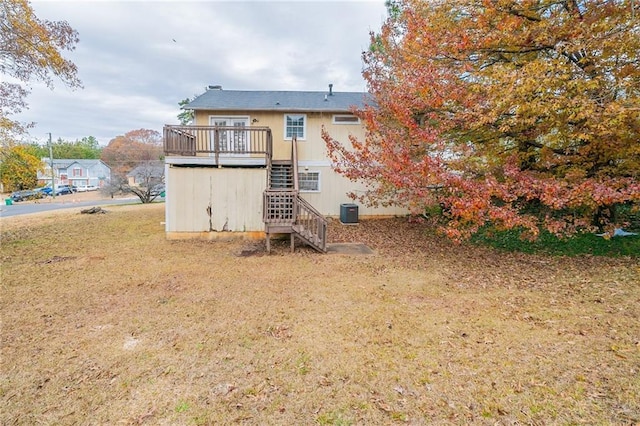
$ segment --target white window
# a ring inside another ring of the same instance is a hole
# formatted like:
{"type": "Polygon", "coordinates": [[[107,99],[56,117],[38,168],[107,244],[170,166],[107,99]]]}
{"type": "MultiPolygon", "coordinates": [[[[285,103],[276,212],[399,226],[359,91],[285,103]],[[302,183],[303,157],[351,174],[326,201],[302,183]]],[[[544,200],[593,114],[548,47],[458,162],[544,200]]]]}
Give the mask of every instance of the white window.
{"type": "Polygon", "coordinates": [[[306,192],[320,192],[320,172],[312,172],[306,171],[304,172],[299,172],[298,176],[299,190],[306,192]]]}
{"type": "Polygon", "coordinates": [[[294,136],[298,139],[304,140],[306,137],[306,114],[285,114],[285,139],[292,139],[294,136]]]}
{"type": "Polygon", "coordinates": [[[360,124],[360,118],[354,115],[350,114],[335,114],[337,115],[333,115],[333,121],[332,119],[333,124],[360,124]]]}

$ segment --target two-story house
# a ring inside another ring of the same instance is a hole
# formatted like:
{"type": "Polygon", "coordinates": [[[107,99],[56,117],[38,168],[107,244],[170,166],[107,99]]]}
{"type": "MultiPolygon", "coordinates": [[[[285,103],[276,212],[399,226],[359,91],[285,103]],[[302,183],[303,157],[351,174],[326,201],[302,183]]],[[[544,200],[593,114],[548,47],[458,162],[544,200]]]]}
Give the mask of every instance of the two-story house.
{"type": "MultiPolygon", "coordinates": [[[[166,234],[169,239],[199,238],[208,239],[239,233],[247,237],[267,237],[267,249],[271,233],[290,233],[293,248],[294,236],[321,251],[326,249],[326,216],[339,217],[344,206],[354,202],[346,194],[366,190],[362,184],[352,182],[335,172],[332,168],[321,133],[324,126],[335,139],[347,141],[350,134],[364,140],[365,130],[358,117],[352,114],[352,108],[362,108],[370,99],[365,92],[334,92],[330,84],[328,91],[250,91],[224,90],[219,86],[213,86],[184,107],[194,111],[194,124],[187,126],[165,125],[164,137],[166,198],[166,234]]],[[[358,206],[360,216],[407,214],[406,210],[394,207],[380,208],[358,206]]]]}
{"type": "MultiPolygon", "coordinates": [[[[109,166],[99,159],[53,159],[53,177],[55,185],[65,184],[78,186],[87,185],[101,187],[109,182],[111,177],[111,170],[109,166]]],[[[50,158],[42,158],[43,168],[37,173],[38,182],[43,185],[50,185],[52,180],[51,163],[50,158]]]]}

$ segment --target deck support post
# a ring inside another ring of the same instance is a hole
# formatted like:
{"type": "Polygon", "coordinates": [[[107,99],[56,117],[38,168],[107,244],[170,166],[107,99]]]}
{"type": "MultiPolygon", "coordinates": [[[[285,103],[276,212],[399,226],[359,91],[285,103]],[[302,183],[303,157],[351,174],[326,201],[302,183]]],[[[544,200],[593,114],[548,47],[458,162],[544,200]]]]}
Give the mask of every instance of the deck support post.
{"type": "Polygon", "coordinates": [[[295,244],[294,237],[295,239],[293,232],[290,235],[290,239],[291,253],[294,253],[295,249],[295,244]]]}
{"type": "Polygon", "coordinates": [[[268,231],[266,234],[266,248],[267,254],[270,254],[270,234],[268,231]]]}

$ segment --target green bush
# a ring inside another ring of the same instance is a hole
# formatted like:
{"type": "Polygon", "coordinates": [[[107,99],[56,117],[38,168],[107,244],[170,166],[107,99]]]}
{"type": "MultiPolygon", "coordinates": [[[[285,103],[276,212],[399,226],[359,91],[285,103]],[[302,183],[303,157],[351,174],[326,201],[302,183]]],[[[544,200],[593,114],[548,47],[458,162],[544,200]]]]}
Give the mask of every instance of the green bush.
{"type": "Polygon", "coordinates": [[[640,235],[624,237],[605,238],[589,233],[578,234],[568,238],[560,238],[546,231],[542,232],[536,241],[528,241],[521,238],[521,229],[498,231],[491,227],[486,227],[472,237],[472,242],[512,252],[537,253],[572,256],[589,254],[589,255],[615,257],[620,256],[640,257],[640,235]]]}

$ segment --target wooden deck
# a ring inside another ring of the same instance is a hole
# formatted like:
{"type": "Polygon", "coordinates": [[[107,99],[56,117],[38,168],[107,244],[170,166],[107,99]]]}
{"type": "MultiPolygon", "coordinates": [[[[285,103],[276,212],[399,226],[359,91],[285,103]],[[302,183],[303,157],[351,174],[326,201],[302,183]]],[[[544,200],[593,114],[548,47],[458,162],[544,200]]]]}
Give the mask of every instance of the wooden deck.
{"type": "Polygon", "coordinates": [[[190,159],[194,162],[194,157],[208,159],[198,161],[208,161],[214,164],[233,163],[242,164],[241,161],[261,161],[267,166],[272,156],[273,143],[271,129],[266,127],[191,126],[165,125],[163,131],[164,156],[175,162],[177,157],[186,163],[190,159]]]}
{"type": "Polygon", "coordinates": [[[263,195],[263,221],[265,225],[267,251],[270,252],[270,239],[273,234],[290,234],[292,252],[295,248],[295,237],[322,253],[326,252],[327,221],[316,209],[299,195],[298,176],[297,139],[292,140],[291,160],[277,163],[276,168],[272,168],[272,131],[267,127],[180,126],[166,125],[164,129],[164,150],[166,163],[178,165],[196,165],[224,167],[247,167],[264,166],[267,170],[267,187],[263,195]]]}

